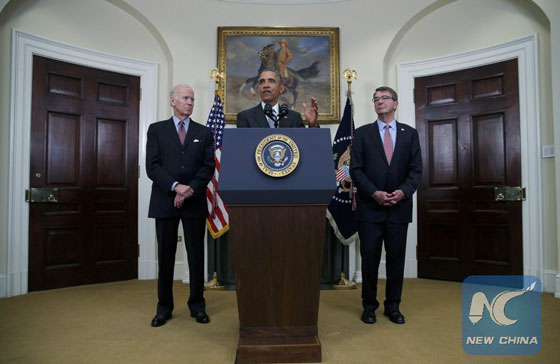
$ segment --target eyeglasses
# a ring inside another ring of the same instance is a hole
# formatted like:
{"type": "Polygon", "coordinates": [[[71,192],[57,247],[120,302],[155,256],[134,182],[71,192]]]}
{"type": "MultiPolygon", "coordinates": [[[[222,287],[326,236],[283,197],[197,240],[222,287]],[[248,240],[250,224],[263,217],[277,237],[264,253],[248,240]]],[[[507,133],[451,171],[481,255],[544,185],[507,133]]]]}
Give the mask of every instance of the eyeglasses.
{"type": "Polygon", "coordinates": [[[375,103],[379,102],[381,100],[385,100],[383,101],[387,100],[392,99],[392,97],[387,95],[383,95],[379,97],[375,97],[371,100],[375,103]]]}

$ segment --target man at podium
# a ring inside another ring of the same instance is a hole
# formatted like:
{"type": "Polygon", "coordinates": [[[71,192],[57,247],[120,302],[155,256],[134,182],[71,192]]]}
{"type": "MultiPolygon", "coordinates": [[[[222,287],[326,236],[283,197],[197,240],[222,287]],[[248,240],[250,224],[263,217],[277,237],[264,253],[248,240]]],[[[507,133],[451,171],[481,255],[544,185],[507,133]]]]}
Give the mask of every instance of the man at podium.
{"type": "MultiPolygon", "coordinates": [[[[279,95],[284,92],[284,87],[282,79],[274,69],[266,69],[259,74],[258,81],[258,93],[261,98],[261,103],[252,108],[243,111],[237,114],[237,128],[288,128],[305,127],[300,114],[292,110],[285,104],[279,105],[279,95]]],[[[306,118],[310,127],[320,127],[317,122],[318,114],[318,106],[316,98],[311,98],[311,104],[309,108],[306,103],[302,104],[306,118]]]]}

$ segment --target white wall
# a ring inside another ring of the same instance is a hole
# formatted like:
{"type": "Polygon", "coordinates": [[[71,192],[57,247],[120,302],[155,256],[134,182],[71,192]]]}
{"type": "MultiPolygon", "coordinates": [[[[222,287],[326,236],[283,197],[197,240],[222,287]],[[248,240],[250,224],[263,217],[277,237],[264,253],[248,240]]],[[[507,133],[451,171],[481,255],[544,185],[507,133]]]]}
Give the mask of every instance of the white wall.
{"type": "MultiPolygon", "coordinates": [[[[358,71],[358,79],[353,84],[356,124],[360,126],[375,119],[371,96],[373,89],[388,80],[389,86],[396,86],[396,65],[400,62],[416,60],[485,47],[535,33],[539,35],[541,95],[541,135],[544,143],[551,144],[560,138],[560,133],[553,125],[553,119],[560,125],[558,111],[552,109],[551,64],[559,64],[558,46],[552,48],[556,63],[551,61],[550,34],[541,10],[531,1],[507,0],[403,0],[390,2],[381,0],[351,0],[337,3],[302,5],[251,5],[213,0],[169,0],[162,2],[147,0],[81,0],[52,0],[22,1],[12,0],[2,8],[0,15],[0,167],[7,170],[9,135],[11,29],[15,28],[61,42],[123,56],[157,62],[160,66],[158,93],[158,119],[169,117],[168,90],[173,83],[186,82],[195,87],[197,102],[192,118],[204,124],[212,102],[213,83],[208,72],[216,66],[217,26],[327,26],[340,28],[340,70],[349,67],[358,71]]],[[[543,183],[546,204],[543,208],[547,226],[545,235],[546,267],[554,272],[558,270],[556,223],[556,200],[554,183],[543,183]]],[[[0,257],[0,283],[6,271],[6,202],[8,175],[0,173],[0,257]]],[[[558,36],[558,2],[554,0],[537,0],[546,12],[557,19],[552,27],[558,36]]],[[[554,168],[554,161],[550,159],[543,162],[543,181],[555,181],[558,175],[554,168]]],[[[345,83],[341,81],[341,107],[344,103],[345,83]]]]}
{"type": "MultiPolygon", "coordinates": [[[[551,66],[551,74],[544,75],[551,84],[552,88],[549,97],[553,100],[552,105],[552,114],[550,118],[547,122],[553,124],[555,152],[554,172],[542,177],[548,184],[556,186],[555,190],[560,192],[560,105],[557,103],[560,98],[560,7],[559,1],[553,0],[536,0],[535,2],[545,13],[550,23],[550,33],[551,37],[550,44],[550,64],[555,66],[551,66]]],[[[544,248],[549,250],[551,257],[546,259],[556,259],[556,268],[548,268],[551,274],[556,272],[555,297],[560,298],[560,238],[558,235],[558,228],[560,225],[560,193],[556,193],[556,204],[555,208],[556,214],[556,229],[555,244],[549,247],[547,243],[544,248]],[[554,246],[556,249],[554,255],[554,246]]],[[[549,230],[553,230],[552,226],[549,230]]]]}
{"type": "MultiPolygon", "coordinates": [[[[433,58],[479,49],[503,43],[534,34],[538,34],[539,84],[539,95],[540,125],[533,126],[540,129],[541,145],[554,144],[554,133],[552,119],[551,44],[550,23],[545,14],[537,7],[524,2],[505,0],[470,0],[453,2],[424,17],[411,27],[395,49],[389,60],[389,79],[391,84],[396,84],[396,64],[433,58]]],[[[558,269],[558,260],[556,222],[556,185],[550,182],[555,180],[554,158],[542,159],[542,184],[540,188],[543,203],[542,210],[543,226],[544,270],[550,280],[558,269]]],[[[548,289],[553,290],[550,281],[548,289]]]]}
{"type": "MultiPolygon", "coordinates": [[[[10,96],[12,44],[11,46],[12,29],[17,29],[68,44],[110,54],[151,61],[160,64],[159,72],[167,73],[167,62],[161,48],[152,35],[147,31],[146,27],[120,9],[104,1],[86,1],[82,2],[66,1],[32,1],[30,2],[12,2],[5,7],[0,15],[0,84],[1,89],[0,106],[0,164],[7,172],[9,153],[9,129],[11,101],[10,96]]],[[[0,195],[3,201],[0,210],[0,275],[7,272],[7,197],[8,173],[0,173],[0,195]]],[[[164,109],[167,98],[167,85],[161,85],[159,107],[164,109]]],[[[146,144],[141,137],[140,143],[146,144]]],[[[3,278],[0,276],[0,286],[3,278]]],[[[0,295],[4,295],[5,289],[0,295]]]]}

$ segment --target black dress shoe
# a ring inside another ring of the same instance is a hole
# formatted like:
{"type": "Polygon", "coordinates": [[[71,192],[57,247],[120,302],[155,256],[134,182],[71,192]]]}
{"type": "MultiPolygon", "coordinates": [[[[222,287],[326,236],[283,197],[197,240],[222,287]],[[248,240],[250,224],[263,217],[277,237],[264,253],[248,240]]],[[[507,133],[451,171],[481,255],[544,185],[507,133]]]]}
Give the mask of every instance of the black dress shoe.
{"type": "Polygon", "coordinates": [[[167,320],[171,319],[172,314],[170,313],[166,314],[156,314],[151,323],[152,328],[153,327],[157,327],[161,326],[165,324],[167,320]]]}
{"type": "Polygon", "coordinates": [[[385,310],[384,313],[384,315],[388,317],[391,322],[398,324],[403,324],[405,323],[405,319],[401,312],[398,310],[385,310]]]}
{"type": "Polygon", "coordinates": [[[372,324],[376,322],[376,316],[374,311],[368,310],[364,310],[362,314],[361,319],[364,323],[368,324],[372,324]]]}
{"type": "Polygon", "coordinates": [[[209,317],[204,310],[199,312],[191,312],[191,317],[194,317],[196,320],[196,322],[204,324],[211,322],[210,321],[209,317]]]}

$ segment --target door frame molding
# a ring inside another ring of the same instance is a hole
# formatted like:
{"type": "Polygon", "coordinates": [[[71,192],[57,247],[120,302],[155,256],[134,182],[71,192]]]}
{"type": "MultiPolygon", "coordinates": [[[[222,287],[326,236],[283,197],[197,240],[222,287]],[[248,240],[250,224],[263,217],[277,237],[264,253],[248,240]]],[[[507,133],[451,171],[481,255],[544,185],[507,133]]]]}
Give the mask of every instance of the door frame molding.
{"type": "MultiPolygon", "coordinates": [[[[6,292],[0,292],[0,296],[12,296],[28,293],[29,205],[24,201],[25,189],[29,186],[30,164],[30,137],[32,89],[32,74],[33,56],[37,55],[84,66],[136,76],[140,77],[141,96],[139,114],[139,162],[145,160],[145,148],[147,128],[156,118],[158,75],[158,64],[154,62],[129,58],[96,51],[55,41],[13,29],[12,34],[12,47],[10,121],[10,142],[8,196],[8,206],[7,261],[6,292]]],[[[138,262],[138,279],[150,279],[156,277],[155,234],[154,224],[150,222],[145,213],[148,209],[149,195],[141,192],[150,191],[150,182],[143,172],[138,180],[138,242],[140,246],[140,256],[138,262]]]]}
{"type": "MultiPolygon", "coordinates": [[[[544,279],[542,207],[541,182],[542,162],[540,156],[540,124],[538,70],[538,36],[534,34],[529,36],[486,48],[430,59],[398,64],[397,69],[398,90],[400,95],[399,119],[415,127],[414,78],[456,71],[514,59],[518,59],[519,81],[519,104],[521,155],[521,174],[522,184],[527,190],[527,200],[522,202],[523,273],[539,277],[545,286],[544,289],[554,291],[554,287],[547,287],[544,279]]],[[[407,265],[409,269],[404,273],[411,277],[417,277],[417,260],[415,255],[417,242],[417,210],[414,208],[414,218],[411,224],[409,238],[407,242],[407,265]]]]}

